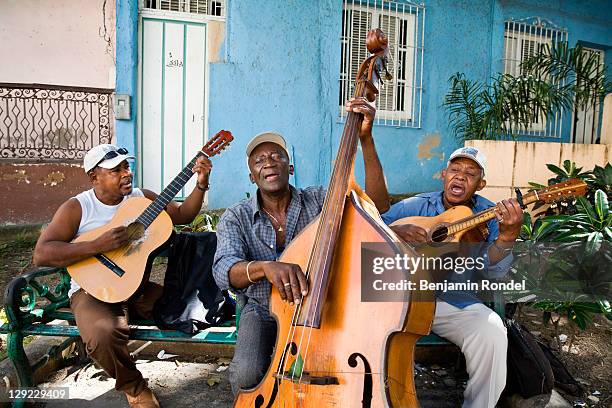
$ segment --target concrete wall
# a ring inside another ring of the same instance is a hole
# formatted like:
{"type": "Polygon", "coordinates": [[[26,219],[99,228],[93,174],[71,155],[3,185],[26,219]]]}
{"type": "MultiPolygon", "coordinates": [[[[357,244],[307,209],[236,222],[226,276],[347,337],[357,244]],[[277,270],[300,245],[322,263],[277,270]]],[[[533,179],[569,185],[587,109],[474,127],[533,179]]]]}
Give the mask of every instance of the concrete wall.
{"type": "Polygon", "coordinates": [[[0,82],[27,83],[39,83],[69,86],[79,86],[105,88],[115,88],[115,0],[3,0],[0,5],[0,82]]]}
{"type": "Polygon", "coordinates": [[[596,165],[603,166],[607,163],[612,162],[612,144],[582,144],[510,141],[487,141],[475,140],[473,141],[466,141],[465,145],[476,147],[486,153],[488,165],[485,177],[488,185],[479,193],[495,202],[515,196],[514,188],[519,187],[524,194],[530,187],[528,182],[535,182],[546,185],[549,178],[556,177],[545,165],[552,164],[562,167],[564,160],[574,161],[578,167],[582,167],[583,171],[592,170],[596,165]]]}
{"type": "Polygon", "coordinates": [[[608,144],[612,144],[612,93],[606,96],[604,102],[602,117],[601,136],[601,143],[608,144]]]}
{"type": "MultiPolygon", "coordinates": [[[[66,86],[78,86],[100,88],[115,88],[115,36],[116,26],[115,0],[2,0],[0,4],[0,82],[17,83],[39,83],[66,86]]],[[[34,224],[48,222],[56,210],[66,199],[89,187],[89,182],[79,163],[34,163],[30,161],[0,160],[0,200],[3,204],[3,209],[0,213],[0,225],[21,224],[34,224]]]]}
{"type": "MultiPolygon", "coordinates": [[[[280,2],[271,0],[228,2],[225,46],[220,49],[219,62],[210,65],[210,88],[209,129],[230,128],[237,138],[228,152],[216,160],[209,201],[211,207],[225,207],[255,191],[248,179],[243,157],[245,144],[254,134],[269,129],[281,132],[294,148],[297,185],[327,184],[343,126],[338,117],[338,81],[340,61],[339,43],[342,5],[341,0],[321,0],[280,2]]],[[[610,1],[495,1],[479,2],[467,1],[431,0],[426,2],[423,114],[423,128],[416,129],[375,126],[374,133],[390,190],[395,193],[433,190],[440,187],[439,173],[450,153],[461,144],[450,135],[446,114],[441,105],[448,88],[447,79],[456,72],[464,72],[469,78],[485,81],[500,70],[503,51],[503,22],[507,19],[540,16],[568,29],[571,46],[580,41],[606,48],[612,45],[612,16],[609,12],[610,1]]],[[[570,124],[564,124],[562,141],[569,140],[570,124]]],[[[362,179],[361,159],[357,158],[357,179],[362,179]]],[[[612,55],[609,51],[606,60],[612,55]]]]}
{"type": "MultiPolygon", "coordinates": [[[[244,163],[244,147],[253,135],[265,130],[275,130],[284,134],[293,149],[296,168],[295,185],[327,184],[343,126],[338,117],[338,83],[340,60],[341,0],[241,0],[227,2],[225,33],[220,33],[218,24],[209,47],[210,54],[208,127],[212,133],[223,128],[231,130],[237,138],[231,148],[215,162],[208,205],[213,208],[226,207],[253,192],[244,163]]],[[[440,187],[440,173],[450,152],[461,144],[450,135],[446,114],[441,105],[448,88],[447,78],[458,71],[473,79],[486,81],[500,70],[503,50],[503,21],[538,15],[568,29],[571,46],[579,42],[606,49],[606,63],[612,62],[612,18],[609,0],[552,0],[544,2],[535,0],[492,0],[477,2],[466,0],[426,0],[422,128],[416,129],[375,126],[374,133],[390,190],[394,193],[434,190],[440,187]]],[[[137,0],[94,0],[81,2],[72,0],[5,0],[0,5],[0,51],[4,61],[0,66],[0,82],[45,82],[58,84],[109,87],[115,87],[113,55],[116,55],[116,92],[132,95],[132,112],[137,105],[137,0]],[[99,33],[105,22],[111,46],[99,33]],[[11,56],[11,64],[4,63],[6,56],[11,56]]],[[[116,121],[117,142],[134,150],[136,123],[132,121],[116,121]]],[[[570,126],[564,124],[562,141],[568,141],[570,126]]],[[[361,157],[357,160],[358,179],[362,179],[361,157]]]]}
{"type": "Polygon", "coordinates": [[[0,162],[0,200],[3,204],[0,213],[0,225],[25,224],[37,224],[49,221],[57,209],[65,200],[90,187],[88,179],[81,166],[76,164],[51,163],[39,164],[27,164],[5,163],[0,162]]]}

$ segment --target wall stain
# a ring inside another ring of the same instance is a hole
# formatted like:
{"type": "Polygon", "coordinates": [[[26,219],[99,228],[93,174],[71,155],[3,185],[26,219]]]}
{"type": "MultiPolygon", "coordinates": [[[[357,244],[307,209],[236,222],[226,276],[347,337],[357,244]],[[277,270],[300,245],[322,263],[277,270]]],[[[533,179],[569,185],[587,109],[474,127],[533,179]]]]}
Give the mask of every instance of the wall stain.
{"type": "Polygon", "coordinates": [[[38,181],[38,184],[42,184],[45,186],[51,186],[51,187],[59,185],[63,183],[66,177],[65,176],[63,172],[58,171],[54,171],[54,172],[49,173],[46,177],[38,181]]]}
{"type": "Polygon", "coordinates": [[[435,172],[432,176],[432,179],[439,180],[440,180],[442,176],[441,175],[441,171],[437,171],[439,172],[435,172]]]}
{"type": "Polygon", "coordinates": [[[10,174],[3,174],[2,176],[2,180],[5,181],[16,181],[17,183],[18,184],[22,182],[29,184],[30,182],[27,177],[26,170],[15,170],[15,172],[10,174]]]}
{"type": "Polygon", "coordinates": [[[431,159],[437,156],[440,160],[444,160],[444,156],[443,152],[433,152],[432,150],[440,146],[441,138],[439,133],[432,133],[427,135],[423,138],[422,142],[417,145],[418,150],[417,157],[419,159],[431,159]]]}

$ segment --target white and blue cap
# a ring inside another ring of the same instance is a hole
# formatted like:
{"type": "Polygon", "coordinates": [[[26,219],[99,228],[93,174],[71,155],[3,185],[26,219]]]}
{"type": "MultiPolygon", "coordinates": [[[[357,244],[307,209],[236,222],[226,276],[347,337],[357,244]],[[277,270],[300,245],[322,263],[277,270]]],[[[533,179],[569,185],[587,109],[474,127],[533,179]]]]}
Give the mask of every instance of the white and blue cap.
{"type": "Polygon", "coordinates": [[[286,153],[290,160],[290,155],[287,146],[286,142],[282,135],[275,132],[267,131],[259,134],[255,136],[251,139],[247,145],[246,150],[246,155],[247,167],[248,165],[248,160],[251,154],[256,147],[263,143],[270,142],[279,145],[286,153]]]}
{"type": "Polygon", "coordinates": [[[84,157],[83,164],[85,172],[87,173],[98,166],[106,169],[112,169],[127,159],[135,159],[133,155],[128,154],[127,148],[118,148],[117,146],[110,144],[101,144],[94,147],[87,152],[84,157]]]}
{"type": "Polygon", "coordinates": [[[470,159],[477,163],[482,170],[484,175],[487,161],[485,154],[474,147],[463,147],[456,149],[450,156],[447,165],[449,165],[454,159],[462,157],[470,159]]]}

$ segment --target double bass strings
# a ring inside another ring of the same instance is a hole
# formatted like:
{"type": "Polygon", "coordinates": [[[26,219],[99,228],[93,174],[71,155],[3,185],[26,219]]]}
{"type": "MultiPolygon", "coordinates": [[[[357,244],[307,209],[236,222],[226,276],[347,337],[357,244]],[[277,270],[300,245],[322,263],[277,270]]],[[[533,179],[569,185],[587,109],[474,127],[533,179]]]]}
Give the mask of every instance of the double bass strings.
{"type": "MultiPolygon", "coordinates": [[[[356,149],[357,139],[357,134],[355,130],[359,121],[358,115],[351,112],[347,118],[346,133],[348,136],[338,153],[340,157],[340,161],[330,185],[330,196],[333,200],[330,206],[334,206],[333,210],[329,210],[335,218],[333,224],[340,228],[337,218],[341,218],[343,214],[341,210],[344,203],[344,194],[347,186],[337,186],[342,175],[347,175],[351,169],[352,163],[356,149]],[[352,153],[349,149],[354,150],[352,153]]],[[[308,330],[308,339],[305,347],[303,360],[305,365],[308,354],[310,342],[314,326],[310,324],[307,330],[303,330],[298,348],[298,356],[301,351],[305,333],[308,330]]],[[[317,296],[313,307],[310,308],[309,313],[313,316],[316,312],[318,307],[319,295],[323,289],[324,282],[322,278],[317,284],[316,289],[312,294],[317,296]]],[[[327,247],[324,253],[328,253],[334,240],[328,239],[326,243],[327,247]]],[[[301,370],[298,385],[302,381],[304,370],[301,370]]],[[[362,92],[363,85],[359,84],[357,95],[362,92]]],[[[327,216],[327,212],[322,215],[322,220],[327,216]]],[[[310,267],[306,273],[310,275],[310,267]]],[[[318,232],[317,241],[319,241],[320,237],[318,232]]],[[[328,210],[329,206],[324,209],[328,210]]],[[[299,309],[301,310],[302,302],[299,309]]]]}
{"type": "MultiPolygon", "coordinates": [[[[303,308],[303,302],[301,302],[294,310],[291,326],[285,344],[285,351],[289,343],[294,341],[295,337],[297,319],[303,308]]],[[[330,196],[337,195],[338,191],[337,181],[338,177],[333,177],[329,188],[330,196]]],[[[346,172],[348,163],[347,154],[341,154],[341,162],[339,164],[341,174],[346,172]]],[[[286,372],[286,367],[288,360],[286,357],[286,353],[284,353],[281,361],[282,373],[286,372]]],[[[306,278],[310,277],[310,272],[312,264],[312,260],[313,256],[310,256],[306,270],[306,278]]],[[[346,121],[350,123],[349,130],[354,130],[354,114],[352,114],[346,121]]],[[[303,330],[297,350],[298,356],[301,351],[305,333],[303,330]]],[[[329,210],[329,206],[324,206],[323,212],[320,219],[325,219],[329,210]]],[[[318,288],[315,284],[315,290],[310,293],[318,294],[322,289],[322,281],[318,288]]],[[[315,242],[319,244],[321,230],[318,230],[315,242]]],[[[301,383],[303,373],[302,369],[298,383],[301,383]]],[[[334,198],[333,203],[338,203],[340,200],[334,198]]],[[[291,373],[292,377],[292,381],[294,379],[295,371],[291,373]]],[[[338,214],[339,210],[336,209],[335,213],[338,214]]],[[[311,331],[313,326],[308,326],[311,331]]],[[[332,243],[328,240],[328,246],[332,243]]],[[[315,311],[318,304],[315,304],[315,311]]],[[[304,357],[302,361],[306,361],[304,357]]]]}

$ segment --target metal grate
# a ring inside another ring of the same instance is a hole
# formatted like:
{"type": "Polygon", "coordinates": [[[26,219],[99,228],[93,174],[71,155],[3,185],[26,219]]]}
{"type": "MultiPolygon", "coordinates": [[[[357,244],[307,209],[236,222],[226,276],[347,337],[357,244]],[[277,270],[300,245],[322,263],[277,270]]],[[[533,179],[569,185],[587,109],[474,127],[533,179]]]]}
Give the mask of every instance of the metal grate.
{"type": "Polygon", "coordinates": [[[225,17],[225,0],[145,0],[144,8],[147,9],[198,14],[225,17]]]}
{"type": "MultiPolygon", "coordinates": [[[[592,98],[586,106],[582,107],[576,105],[574,108],[572,122],[572,135],[571,140],[573,143],[594,144],[600,144],[600,131],[599,124],[602,104],[599,98],[592,98]]],[[[598,62],[596,70],[591,72],[591,75],[599,74],[605,69],[604,60],[604,50],[589,48],[583,48],[583,53],[585,60],[594,55],[598,62]]]]}
{"type": "MultiPolygon", "coordinates": [[[[528,58],[543,51],[546,45],[553,47],[556,43],[568,41],[568,31],[558,27],[549,21],[538,17],[530,17],[522,20],[510,20],[505,22],[504,51],[504,73],[519,77],[522,73],[521,63],[528,58]]],[[[517,130],[517,134],[526,136],[560,138],[562,133],[563,112],[559,111],[548,117],[543,116],[539,118],[532,124],[526,128],[517,130]]]]}
{"type": "Polygon", "coordinates": [[[422,106],[425,6],[405,1],[389,1],[343,0],[341,48],[341,63],[339,80],[340,86],[339,98],[340,116],[345,118],[344,102],[353,95],[356,74],[360,65],[368,55],[365,39],[368,30],[375,28],[383,29],[389,40],[389,70],[394,79],[385,83],[380,87],[377,102],[376,124],[391,126],[421,128],[422,106]]]}
{"type": "Polygon", "coordinates": [[[110,105],[112,89],[81,88],[47,85],[9,84],[0,82],[0,159],[81,159],[87,151],[95,145],[112,142],[110,105]]]}

